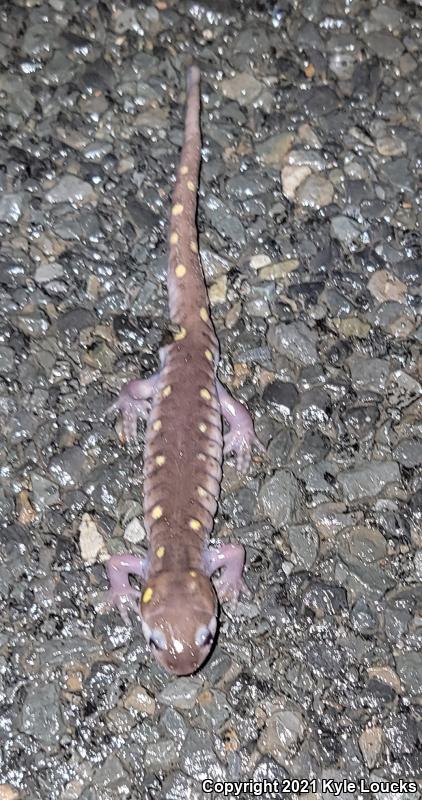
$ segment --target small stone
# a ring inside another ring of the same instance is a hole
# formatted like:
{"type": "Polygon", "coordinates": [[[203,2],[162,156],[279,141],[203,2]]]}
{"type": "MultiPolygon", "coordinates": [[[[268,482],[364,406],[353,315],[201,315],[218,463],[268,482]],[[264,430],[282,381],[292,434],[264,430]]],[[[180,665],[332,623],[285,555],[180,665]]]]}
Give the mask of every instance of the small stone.
{"type": "Polygon", "coordinates": [[[397,674],[390,666],[386,666],[380,665],[381,666],[368,667],[367,671],[370,678],[373,677],[383,682],[394,690],[396,694],[400,694],[402,690],[401,684],[397,674]]]}
{"type": "Polygon", "coordinates": [[[14,787],[8,783],[2,783],[0,786],[0,800],[18,800],[21,796],[19,790],[14,787]]]}
{"type": "Polygon", "coordinates": [[[49,190],[46,195],[47,201],[52,204],[66,202],[70,203],[76,207],[81,207],[88,203],[96,203],[97,198],[93,187],[87,182],[74,175],[69,174],[61,178],[54,188],[49,190]]]}
{"type": "Polygon", "coordinates": [[[319,209],[328,205],[332,202],[334,195],[334,188],[331,182],[327,179],[320,175],[311,175],[302,182],[296,194],[298,203],[303,206],[315,209],[319,209]]]}
{"type": "Polygon", "coordinates": [[[396,37],[390,34],[382,33],[372,33],[368,38],[368,44],[374,51],[379,58],[394,61],[398,60],[404,49],[402,42],[396,37]]]}
{"type": "Polygon", "coordinates": [[[348,248],[352,247],[355,244],[360,241],[361,233],[360,229],[357,223],[347,217],[342,215],[339,215],[332,218],[330,226],[331,236],[336,239],[337,239],[348,248]]]}
{"type": "Polygon", "coordinates": [[[352,316],[336,320],[338,331],[344,336],[348,338],[354,337],[362,339],[367,337],[371,329],[370,324],[357,317],[352,316]]]}
{"type": "Polygon", "coordinates": [[[419,695],[421,691],[422,681],[422,660],[420,651],[410,651],[396,655],[396,661],[397,671],[404,687],[411,696],[419,695]]]}
{"type": "Polygon", "coordinates": [[[287,165],[283,167],[281,174],[282,188],[284,194],[289,200],[294,201],[295,199],[296,191],[306,179],[311,175],[311,171],[310,167],[305,165],[301,166],[291,165],[287,165]]]}
{"type": "Polygon", "coordinates": [[[304,366],[314,364],[318,362],[318,354],[316,348],[317,335],[315,331],[309,328],[301,321],[289,323],[282,323],[270,329],[268,336],[268,341],[271,346],[295,363],[304,366]]]}
{"type": "Polygon", "coordinates": [[[61,712],[61,706],[58,688],[52,683],[39,686],[29,684],[22,709],[21,726],[22,731],[36,740],[48,746],[57,746],[65,730],[61,712]]]}
{"type": "Polygon", "coordinates": [[[263,253],[252,256],[249,262],[250,267],[255,270],[260,270],[265,267],[271,264],[271,260],[268,255],[263,253]]]}
{"type": "Polygon", "coordinates": [[[15,353],[13,349],[5,345],[6,346],[0,346],[0,375],[8,375],[13,369],[15,365],[15,353]]]}
{"type": "Polygon", "coordinates": [[[32,523],[36,517],[36,513],[33,508],[29,500],[29,496],[28,491],[22,490],[17,497],[16,502],[16,509],[19,522],[23,525],[28,525],[32,523]]]}
{"type": "Polygon", "coordinates": [[[146,533],[144,528],[138,518],[134,517],[128,524],[125,529],[123,536],[124,540],[133,544],[137,544],[143,541],[146,537],[146,533]]]}
{"type": "Polygon", "coordinates": [[[302,526],[293,526],[289,528],[288,535],[288,539],[292,552],[292,558],[297,568],[305,570],[311,569],[317,559],[319,546],[319,539],[317,531],[312,527],[307,524],[302,526]]]}
{"type": "Polygon", "coordinates": [[[352,386],[380,393],[384,392],[389,377],[390,367],[389,363],[386,359],[372,358],[367,358],[355,355],[349,358],[349,362],[352,382],[352,386]]]}
{"type": "Polygon", "coordinates": [[[400,484],[401,480],[399,465],[393,461],[378,462],[372,461],[350,470],[339,474],[338,481],[342,489],[347,500],[351,502],[365,498],[376,497],[387,485],[395,483],[400,484]]]}
{"type": "Polygon", "coordinates": [[[153,773],[155,773],[163,769],[163,764],[167,770],[170,770],[176,766],[178,759],[178,754],[175,742],[169,739],[162,739],[155,742],[150,743],[146,746],[143,759],[146,769],[153,773]]]}
{"type": "Polygon", "coordinates": [[[0,221],[14,226],[19,220],[22,214],[23,206],[23,193],[3,193],[0,197],[0,221]]]}
{"type": "Polygon", "coordinates": [[[194,707],[198,696],[202,688],[201,682],[195,678],[189,678],[181,677],[173,681],[170,681],[164,689],[160,693],[157,698],[160,703],[182,710],[189,710],[194,707]]]}
{"type": "Polygon", "coordinates": [[[227,285],[227,275],[223,274],[208,289],[208,294],[211,305],[215,305],[226,301],[227,285]]]}
{"type": "Polygon", "coordinates": [[[277,166],[281,167],[284,159],[291,147],[295,137],[290,133],[285,132],[272,136],[257,145],[256,150],[258,156],[263,163],[270,166],[277,166]]]}
{"type": "Polygon", "coordinates": [[[83,514],[79,530],[80,535],[79,539],[81,554],[83,561],[89,565],[95,564],[98,560],[103,561],[107,560],[108,555],[104,540],[89,514],[83,514]]]}
{"type": "Polygon", "coordinates": [[[274,527],[278,529],[287,526],[293,522],[299,522],[301,519],[301,507],[303,501],[299,483],[292,473],[283,469],[276,471],[273,475],[265,480],[259,494],[259,503],[264,515],[269,517],[274,527]]]}
{"type": "Polygon", "coordinates": [[[301,715],[290,710],[285,710],[274,713],[269,719],[266,727],[259,740],[258,746],[260,751],[264,754],[271,754],[277,761],[282,762],[286,756],[286,752],[291,750],[297,746],[298,742],[302,739],[304,732],[304,725],[301,715]]]}
{"type": "Polygon", "coordinates": [[[407,147],[405,142],[397,137],[389,136],[384,136],[376,139],[376,145],[378,152],[382,155],[387,157],[403,155],[407,153],[407,147]]]}
{"type": "Polygon", "coordinates": [[[53,506],[60,502],[60,495],[58,491],[57,486],[43,475],[33,472],[31,475],[32,497],[34,505],[37,509],[42,510],[47,506],[48,507],[53,506]]]}
{"type": "Polygon", "coordinates": [[[375,766],[381,754],[383,745],[383,735],[382,728],[378,726],[366,727],[359,738],[359,746],[366,764],[369,769],[373,769],[375,766]]]}
{"type": "Polygon", "coordinates": [[[406,286],[398,277],[386,270],[378,270],[373,274],[368,282],[368,288],[372,295],[380,302],[392,300],[400,303],[404,303],[406,298],[406,286]]]}
{"type": "Polygon", "coordinates": [[[420,466],[422,463],[422,440],[415,437],[411,438],[405,438],[397,445],[393,453],[393,457],[403,466],[410,469],[420,466]]]}
{"type": "Polygon", "coordinates": [[[387,553],[387,546],[384,536],[376,529],[363,526],[356,526],[348,531],[348,536],[350,552],[358,558],[367,563],[379,561],[385,557],[387,553]]]}
{"type": "Polygon", "coordinates": [[[123,704],[126,709],[133,710],[151,716],[155,713],[156,705],[154,697],[141,685],[137,685],[131,687],[128,691],[123,701],[123,704]]]}
{"type": "Polygon", "coordinates": [[[263,393],[263,401],[271,407],[278,411],[282,416],[291,415],[298,402],[299,394],[294,384],[277,380],[272,383],[267,385],[263,393]]]}
{"type": "Polygon", "coordinates": [[[281,279],[298,268],[300,264],[299,259],[287,259],[280,262],[272,263],[267,266],[265,266],[259,270],[259,278],[262,280],[277,280],[281,279]]]}
{"type": "Polygon", "coordinates": [[[243,72],[230,79],[224,79],[221,83],[221,87],[223,95],[237,101],[241,105],[248,106],[254,102],[259,96],[264,88],[264,85],[257,80],[250,72],[243,72]]]}
{"type": "Polygon", "coordinates": [[[62,265],[58,263],[47,263],[39,265],[35,272],[34,278],[37,283],[41,284],[48,283],[52,281],[63,277],[64,273],[62,265]]]}

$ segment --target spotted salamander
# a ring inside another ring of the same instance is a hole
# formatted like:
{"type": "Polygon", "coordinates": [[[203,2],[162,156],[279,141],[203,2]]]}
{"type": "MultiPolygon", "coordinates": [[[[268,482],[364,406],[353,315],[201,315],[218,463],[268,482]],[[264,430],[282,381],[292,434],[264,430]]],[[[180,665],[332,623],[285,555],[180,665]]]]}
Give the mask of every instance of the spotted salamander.
{"type": "Polygon", "coordinates": [[[188,69],[184,141],[173,194],[169,237],[168,290],[170,317],[174,333],[172,342],[160,350],[161,371],[154,376],[126,383],[112,409],[121,411],[125,435],[128,440],[135,438],[138,416],[147,420],[144,462],[144,519],[149,538],[149,549],[146,559],[133,555],[114,555],[106,563],[111,599],[126,620],[128,607],[140,612],[143,632],[157,661],[172,674],[185,675],[195,672],[209,655],[216,634],[218,601],[235,600],[247,588],[242,576],[245,558],[244,548],[239,544],[227,544],[214,547],[207,546],[216,511],[221,479],[223,451],[237,454],[237,466],[243,472],[249,467],[252,446],[262,447],[254,432],[252,421],[245,407],[231,397],[216,376],[219,352],[218,343],[210,316],[207,292],[199,257],[196,221],[197,198],[201,151],[200,116],[200,73],[195,65],[188,69]],[[130,573],[141,577],[142,593],[134,589],[129,582],[130,573]],[[222,415],[230,428],[223,440],[222,415]],[[221,574],[213,585],[210,577],[221,568],[221,574]]]}

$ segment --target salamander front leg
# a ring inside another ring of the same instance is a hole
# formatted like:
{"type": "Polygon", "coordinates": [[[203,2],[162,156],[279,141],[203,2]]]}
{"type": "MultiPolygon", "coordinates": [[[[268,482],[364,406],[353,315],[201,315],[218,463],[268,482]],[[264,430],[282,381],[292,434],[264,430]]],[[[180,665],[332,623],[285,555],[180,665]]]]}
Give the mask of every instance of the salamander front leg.
{"type": "Polygon", "coordinates": [[[126,624],[130,624],[128,613],[128,608],[139,614],[139,605],[138,600],[140,595],[139,591],[131,587],[129,580],[129,574],[135,574],[140,576],[144,581],[146,576],[146,568],[145,559],[139,557],[135,555],[128,554],[124,555],[115,555],[110,557],[105,566],[110,585],[109,595],[108,595],[110,603],[117,608],[122,618],[126,624]]]}
{"type": "Polygon", "coordinates": [[[220,602],[227,600],[236,602],[242,592],[247,595],[250,595],[250,591],[247,585],[243,579],[243,573],[245,561],[245,551],[243,546],[239,544],[228,544],[217,547],[208,549],[207,554],[207,562],[210,576],[221,567],[222,571],[220,576],[215,582],[216,591],[220,602]]]}
{"type": "Polygon", "coordinates": [[[147,419],[150,409],[150,405],[149,401],[153,394],[159,379],[159,375],[155,375],[141,381],[141,379],[133,380],[124,385],[116,401],[111,405],[107,411],[109,413],[116,410],[122,412],[123,427],[124,433],[127,441],[132,441],[136,439],[137,433],[137,418],[147,419]]]}
{"type": "Polygon", "coordinates": [[[255,434],[252,419],[248,411],[245,406],[233,398],[223,385],[217,380],[217,391],[222,413],[226,421],[229,425],[229,430],[224,439],[224,455],[234,451],[237,457],[237,467],[240,472],[246,472],[250,464],[252,447],[256,447],[259,451],[264,452],[265,448],[255,434]]]}

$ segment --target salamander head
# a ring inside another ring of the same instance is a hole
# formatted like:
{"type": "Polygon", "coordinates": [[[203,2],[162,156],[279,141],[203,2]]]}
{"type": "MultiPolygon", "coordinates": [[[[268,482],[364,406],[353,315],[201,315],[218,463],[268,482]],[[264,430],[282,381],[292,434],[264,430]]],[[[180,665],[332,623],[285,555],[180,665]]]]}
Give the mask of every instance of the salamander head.
{"type": "Polygon", "coordinates": [[[217,627],[217,598],[210,579],[196,570],[192,570],[181,573],[163,571],[148,580],[141,599],[142,630],[156,659],[167,671],[177,675],[189,675],[196,671],[206,659],[212,647],[217,627]]]}

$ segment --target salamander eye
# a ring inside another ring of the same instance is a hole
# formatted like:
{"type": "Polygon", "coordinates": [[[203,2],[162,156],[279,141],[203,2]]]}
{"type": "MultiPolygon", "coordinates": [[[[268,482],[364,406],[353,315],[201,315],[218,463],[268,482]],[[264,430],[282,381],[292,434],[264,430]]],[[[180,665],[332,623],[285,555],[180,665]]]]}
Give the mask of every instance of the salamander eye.
{"type": "Polygon", "coordinates": [[[167,645],[165,637],[162,631],[158,630],[159,629],[155,629],[151,631],[149,639],[149,646],[153,649],[160,651],[167,650],[167,645]]]}
{"type": "Polygon", "coordinates": [[[206,626],[201,626],[197,631],[195,637],[195,644],[200,647],[204,647],[208,646],[212,643],[213,639],[213,632],[206,626]]]}

